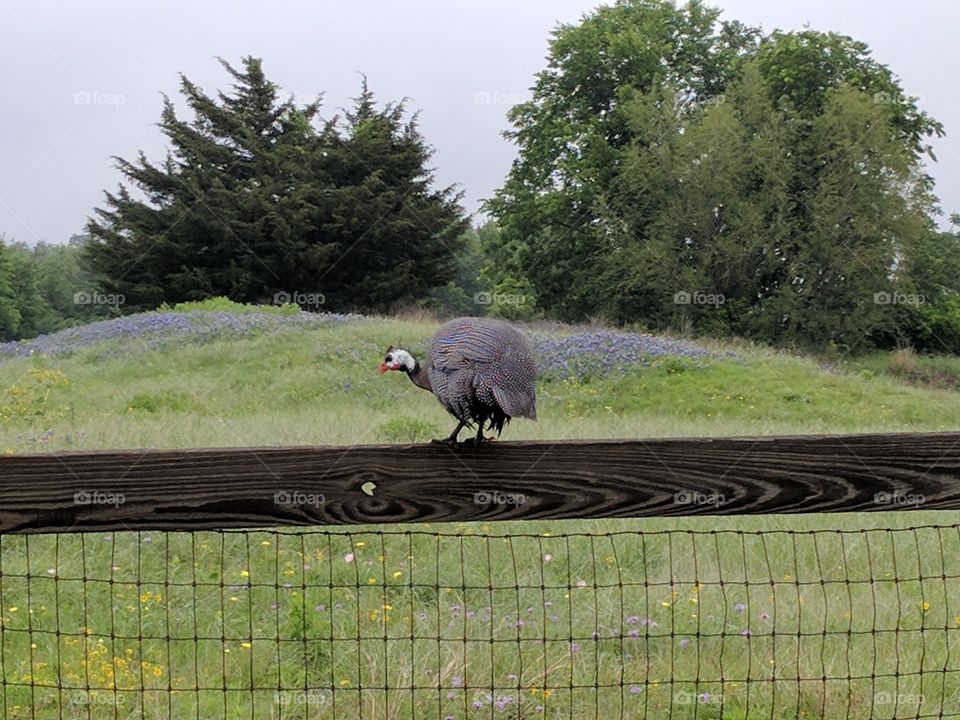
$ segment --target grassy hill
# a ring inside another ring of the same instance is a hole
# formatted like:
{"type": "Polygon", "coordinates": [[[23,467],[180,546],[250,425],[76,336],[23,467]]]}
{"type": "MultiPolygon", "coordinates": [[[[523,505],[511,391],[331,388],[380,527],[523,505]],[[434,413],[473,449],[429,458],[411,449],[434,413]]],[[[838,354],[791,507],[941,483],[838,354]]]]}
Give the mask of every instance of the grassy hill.
{"type": "MultiPolygon", "coordinates": [[[[953,559],[960,556],[956,529],[911,529],[916,525],[951,522],[954,514],[915,512],[817,516],[574,521],[319,529],[294,533],[122,533],[0,538],[0,613],[7,659],[3,668],[6,706],[12,717],[34,717],[32,707],[56,717],[383,717],[612,717],[745,718],[762,717],[902,717],[932,712],[921,696],[960,698],[947,630],[960,626],[960,594],[953,559]],[[900,704],[878,706],[883,693],[900,704]],[[57,687],[102,689],[59,692],[57,687]]],[[[398,374],[379,376],[375,368],[391,343],[420,354],[435,325],[427,321],[303,314],[291,309],[253,309],[217,302],[99,322],[21,344],[0,345],[0,454],[68,449],[420,442],[447,434],[454,424],[432,397],[398,374]]],[[[540,325],[528,328],[540,362],[539,423],[516,421],[502,439],[672,436],[957,429],[960,405],[955,390],[914,387],[885,372],[891,360],[877,355],[844,368],[745,345],[701,343],[593,328],[540,325]]]]}
{"type": "MultiPolygon", "coordinates": [[[[284,309],[254,309],[217,302],[95,323],[23,343],[0,345],[0,452],[19,453],[39,449],[417,442],[447,434],[454,424],[433,397],[396,374],[378,377],[376,366],[391,343],[420,354],[436,324],[418,321],[300,313],[284,309]]],[[[540,422],[517,421],[507,428],[503,439],[620,437],[842,432],[951,429],[960,426],[960,404],[954,391],[912,387],[873,368],[851,373],[761,348],[708,345],[594,328],[555,326],[529,329],[543,370],[539,387],[540,422]]]]}

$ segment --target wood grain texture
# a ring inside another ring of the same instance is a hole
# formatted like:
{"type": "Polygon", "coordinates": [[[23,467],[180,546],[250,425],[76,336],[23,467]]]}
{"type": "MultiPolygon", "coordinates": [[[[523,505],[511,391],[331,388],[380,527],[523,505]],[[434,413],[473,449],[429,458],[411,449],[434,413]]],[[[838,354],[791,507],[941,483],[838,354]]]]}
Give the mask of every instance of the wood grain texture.
{"type": "Polygon", "coordinates": [[[927,509],[960,509],[960,433],[948,433],[608,441],[498,442],[479,448],[451,448],[432,445],[110,451],[0,457],[0,533],[152,529],[177,530],[317,524],[397,523],[513,519],[584,518],[927,509]]]}

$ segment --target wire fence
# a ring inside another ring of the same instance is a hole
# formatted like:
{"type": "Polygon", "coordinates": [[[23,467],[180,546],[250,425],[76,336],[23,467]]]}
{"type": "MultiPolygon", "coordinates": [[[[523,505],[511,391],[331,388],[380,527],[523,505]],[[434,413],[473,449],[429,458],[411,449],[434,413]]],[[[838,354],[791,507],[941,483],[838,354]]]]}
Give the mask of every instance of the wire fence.
{"type": "Polygon", "coordinates": [[[4,718],[540,718],[933,718],[960,715],[960,586],[960,525],[926,525],[902,529],[715,531],[681,530],[546,534],[519,533],[352,530],[144,532],[10,535],[0,537],[0,660],[4,718]]]}

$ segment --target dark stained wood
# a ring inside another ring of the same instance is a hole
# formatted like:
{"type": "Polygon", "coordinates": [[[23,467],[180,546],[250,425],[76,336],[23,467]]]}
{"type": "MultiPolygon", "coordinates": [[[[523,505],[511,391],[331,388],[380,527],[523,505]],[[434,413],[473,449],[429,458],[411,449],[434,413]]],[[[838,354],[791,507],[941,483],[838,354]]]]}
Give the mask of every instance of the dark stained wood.
{"type": "Polygon", "coordinates": [[[427,445],[86,452],[0,457],[0,533],[145,529],[180,530],[318,524],[396,523],[512,519],[584,518],[927,509],[960,509],[960,433],[832,436],[539,442],[496,442],[480,448],[452,448],[427,445]]]}

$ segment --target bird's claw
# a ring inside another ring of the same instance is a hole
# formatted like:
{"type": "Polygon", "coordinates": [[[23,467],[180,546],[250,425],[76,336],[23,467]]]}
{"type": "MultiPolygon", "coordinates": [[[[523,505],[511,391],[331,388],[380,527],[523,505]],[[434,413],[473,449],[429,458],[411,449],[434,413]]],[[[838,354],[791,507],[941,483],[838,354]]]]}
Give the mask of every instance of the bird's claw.
{"type": "Polygon", "coordinates": [[[489,444],[493,441],[489,438],[479,438],[472,437],[463,441],[459,441],[449,437],[441,439],[432,439],[429,444],[451,447],[470,448],[474,448],[489,444]]]}
{"type": "Polygon", "coordinates": [[[478,438],[474,437],[463,441],[460,444],[461,447],[479,447],[488,444],[492,442],[490,438],[478,438]]]}

